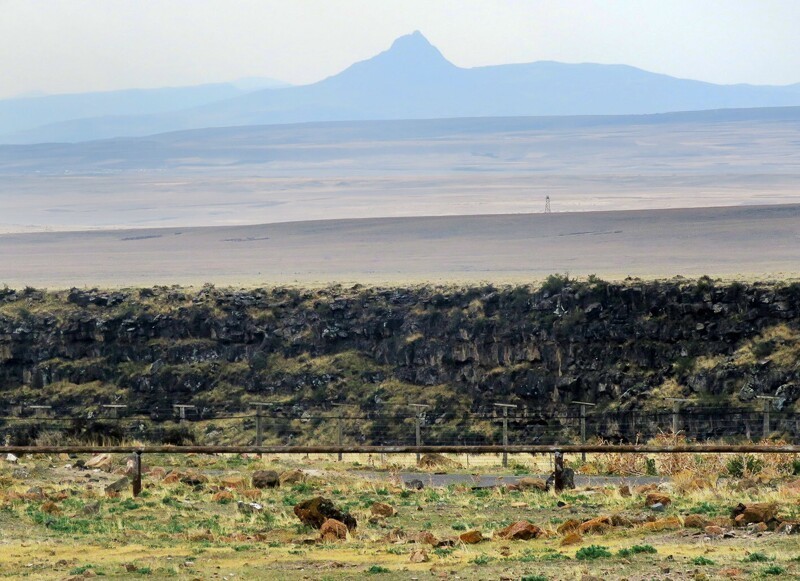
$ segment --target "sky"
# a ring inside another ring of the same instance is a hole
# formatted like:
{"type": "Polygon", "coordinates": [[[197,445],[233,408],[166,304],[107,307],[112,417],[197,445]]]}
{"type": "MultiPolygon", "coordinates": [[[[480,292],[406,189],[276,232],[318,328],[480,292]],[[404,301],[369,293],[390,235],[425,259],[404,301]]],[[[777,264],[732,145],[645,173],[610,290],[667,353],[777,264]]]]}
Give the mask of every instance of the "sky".
{"type": "Polygon", "coordinates": [[[270,77],[298,85],[317,81],[388,48],[396,37],[419,29],[452,63],[464,67],[549,60],[633,65],[654,72],[719,83],[788,84],[800,82],[800,0],[178,0],[0,0],[0,98],[37,93],[57,93],[188,85],[250,77],[270,77]]]}

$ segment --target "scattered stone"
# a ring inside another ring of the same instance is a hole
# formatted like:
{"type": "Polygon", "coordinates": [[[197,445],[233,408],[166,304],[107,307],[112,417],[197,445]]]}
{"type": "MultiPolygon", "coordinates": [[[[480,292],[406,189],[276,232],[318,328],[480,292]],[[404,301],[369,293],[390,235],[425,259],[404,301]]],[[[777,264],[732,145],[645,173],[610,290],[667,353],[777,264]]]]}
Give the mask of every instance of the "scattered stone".
{"type": "Polygon", "coordinates": [[[431,532],[427,531],[422,531],[415,536],[415,542],[421,544],[427,544],[433,546],[438,546],[439,541],[431,532]]]}
{"type": "Polygon", "coordinates": [[[512,508],[520,509],[529,508],[529,504],[525,502],[514,502],[509,505],[512,508]]]}
{"type": "Polygon", "coordinates": [[[477,530],[472,530],[463,533],[459,535],[459,540],[466,544],[476,544],[484,540],[484,538],[481,532],[477,530]]]}
{"type": "Polygon", "coordinates": [[[35,486],[29,488],[24,495],[25,500],[38,500],[43,501],[47,498],[41,487],[35,486]]]}
{"type": "Polygon", "coordinates": [[[88,460],[85,464],[86,468],[91,469],[98,469],[106,471],[110,471],[112,467],[113,463],[112,458],[110,454],[103,453],[94,456],[88,460]]]}
{"type": "Polygon", "coordinates": [[[180,482],[182,475],[179,471],[171,471],[163,477],[161,482],[164,484],[172,484],[180,482]]]}
{"type": "Polygon", "coordinates": [[[371,507],[371,513],[376,516],[383,517],[390,517],[398,514],[395,508],[387,504],[379,502],[374,502],[371,507]]]}
{"type": "Polygon", "coordinates": [[[425,487],[424,486],[422,481],[418,479],[413,479],[405,483],[406,488],[410,489],[411,490],[421,490],[425,487]]]}
{"type": "Polygon", "coordinates": [[[220,485],[226,488],[233,489],[242,489],[246,488],[246,483],[244,479],[240,477],[236,476],[231,476],[220,479],[220,485]]]}
{"type": "Polygon", "coordinates": [[[279,483],[281,486],[289,484],[293,484],[302,483],[306,481],[306,473],[299,469],[291,469],[285,471],[280,474],[279,479],[279,483]]]}
{"type": "Polygon", "coordinates": [[[511,540],[528,540],[532,538],[537,538],[543,534],[542,530],[538,527],[527,521],[518,521],[501,530],[496,534],[499,538],[511,540]]]}
{"type": "Polygon", "coordinates": [[[277,488],[280,484],[280,477],[277,471],[271,470],[258,470],[253,473],[252,478],[252,486],[257,489],[272,488],[277,488]]]}
{"type": "Polygon", "coordinates": [[[130,485],[130,481],[127,476],[123,476],[123,477],[109,485],[105,487],[105,492],[107,495],[112,494],[117,494],[127,489],[130,485]]]}
{"type": "Polygon", "coordinates": [[[664,512],[665,510],[665,505],[659,502],[654,504],[649,507],[651,511],[658,512],[664,512]]]}
{"type": "Polygon", "coordinates": [[[641,485],[634,488],[634,492],[638,495],[645,494],[655,490],[659,487],[655,484],[648,484],[646,485],[641,485]]]}
{"type": "Polygon", "coordinates": [[[684,527],[689,528],[705,529],[710,524],[708,520],[701,515],[697,514],[690,514],[684,518],[684,527]]]}
{"type": "Polygon", "coordinates": [[[254,514],[263,511],[263,505],[255,502],[246,503],[242,501],[237,501],[237,507],[238,511],[243,514],[248,515],[254,514]]]}
{"type": "Polygon", "coordinates": [[[429,558],[427,552],[421,549],[419,549],[412,552],[409,559],[410,563],[419,563],[428,562],[429,558]]]}
{"type": "Polygon", "coordinates": [[[348,528],[344,523],[336,519],[328,518],[320,527],[320,539],[324,542],[334,542],[340,540],[346,540],[347,536],[348,528]]]}
{"type": "Polygon", "coordinates": [[[337,520],[345,524],[349,530],[354,530],[357,524],[355,518],[351,515],[336,508],[330,500],[323,497],[315,497],[299,503],[294,507],[294,512],[301,522],[315,529],[319,529],[326,520],[331,519],[337,520]]]}
{"type": "Polygon", "coordinates": [[[704,527],[704,532],[709,535],[715,537],[722,536],[726,531],[721,527],[713,525],[704,527]]]}
{"type": "Polygon", "coordinates": [[[85,504],[81,510],[81,514],[86,516],[99,514],[100,508],[100,502],[92,502],[85,504]]]}
{"type": "Polygon", "coordinates": [[[212,498],[212,501],[220,503],[232,502],[234,499],[233,495],[230,491],[226,490],[222,490],[214,494],[212,498]]]}
{"type": "Polygon", "coordinates": [[[208,478],[204,475],[197,472],[192,471],[186,473],[180,478],[180,482],[189,486],[200,486],[205,484],[208,482],[208,478]]]}
{"type": "Polygon", "coordinates": [[[651,492],[647,494],[645,502],[645,506],[649,508],[653,509],[654,506],[659,504],[662,505],[662,509],[668,505],[672,502],[670,497],[662,493],[655,492],[651,492]]]}
{"type": "Polygon", "coordinates": [[[10,463],[15,464],[18,462],[18,457],[12,453],[8,453],[6,456],[6,462],[10,463]]]}
{"type": "Polygon", "coordinates": [[[562,546],[567,546],[576,544],[581,543],[583,539],[582,535],[576,532],[571,532],[564,536],[559,544],[562,546]]]}

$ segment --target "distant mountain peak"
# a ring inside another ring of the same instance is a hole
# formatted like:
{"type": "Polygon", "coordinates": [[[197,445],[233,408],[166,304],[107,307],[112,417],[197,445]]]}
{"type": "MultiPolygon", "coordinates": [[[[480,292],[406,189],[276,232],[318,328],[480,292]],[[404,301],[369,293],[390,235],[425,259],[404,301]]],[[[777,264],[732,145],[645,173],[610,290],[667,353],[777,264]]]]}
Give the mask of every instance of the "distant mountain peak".
{"type": "Polygon", "coordinates": [[[407,59],[424,62],[433,62],[437,61],[449,63],[439,50],[433,45],[428,40],[419,30],[416,30],[409,34],[398,37],[392,44],[390,48],[377,56],[380,57],[392,57],[398,59],[407,59]]]}

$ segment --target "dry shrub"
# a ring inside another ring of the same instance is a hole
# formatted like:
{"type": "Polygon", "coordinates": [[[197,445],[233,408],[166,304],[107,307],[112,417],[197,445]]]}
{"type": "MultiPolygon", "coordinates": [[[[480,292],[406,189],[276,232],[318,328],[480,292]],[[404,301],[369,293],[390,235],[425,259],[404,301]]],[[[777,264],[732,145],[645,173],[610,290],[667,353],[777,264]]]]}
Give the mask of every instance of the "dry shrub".
{"type": "MultiPolygon", "coordinates": [[[[622,453],[609,452],[594,455],[591,461],[580,467],[578,471],[584,474],[613,474],[625,476],[642,475],[647,474],[647,455],[638,453],[622,453]]],[[[613,444],[600,438],[591,443],[606,446],[613,450],[613,444]]]]}

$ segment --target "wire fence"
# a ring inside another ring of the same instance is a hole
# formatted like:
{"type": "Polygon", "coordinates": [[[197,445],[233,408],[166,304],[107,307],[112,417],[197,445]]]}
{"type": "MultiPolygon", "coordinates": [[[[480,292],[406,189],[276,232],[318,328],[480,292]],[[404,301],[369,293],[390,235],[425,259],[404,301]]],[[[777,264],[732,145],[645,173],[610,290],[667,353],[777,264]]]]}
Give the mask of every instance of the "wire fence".
{"type": "Polygon", "coordinates": [[[364,410],[353,407],[338,407],[328,411],[309,411],[290,406],[263,406],[229,415],[214,416],[192,406],[138,410],[121,406],[103,408],[82,414],[40,406],[29,406],[22,409],[0,411],[0,444],[15,445],[47,444],[69,441],[117,443],[131,440],[157,444],[234,445],[361,445],[384,446],[413,445],[551,445],[601,441],[615,444],[644,443],[663,435],[678,435],[690,442],[720,441],[745,442],[773,438],[790,443],[800,442],[800,414],[788,411],[737,409],[717,407],[696,407],[674,410],[576,411],[559,413],[531,410],[492,411],[455,415],[440,410],[426,409],[417,413],[364,410]]]}

